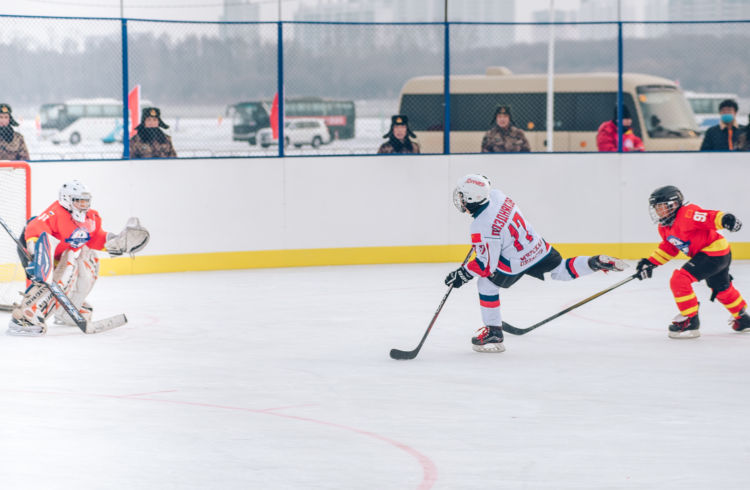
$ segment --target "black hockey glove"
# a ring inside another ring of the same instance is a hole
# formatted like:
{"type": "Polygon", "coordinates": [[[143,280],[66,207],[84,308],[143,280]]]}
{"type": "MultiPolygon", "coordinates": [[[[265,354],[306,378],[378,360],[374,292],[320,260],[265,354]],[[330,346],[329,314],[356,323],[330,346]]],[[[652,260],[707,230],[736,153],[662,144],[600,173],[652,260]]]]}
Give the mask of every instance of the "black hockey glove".
{"type": "Polygon", "coordinates": [[[638,279],[641,280],[651,278],[653,273],[653,270],[656,266],[647,259],[643,258],[637,263],[636,268],[636,272],[638,275],[638,279]]]}
{"type": "Polygon", "coordinates": [[[448,274],[445,279],[445,286],[452,286],[456,288],[460,288],[464,284],[469,281],[473,278],[471,274],[462,266],[448,274]]]}
{"type": "Polygon", "coordinates": [[[731,213],[727,213],[723,215],[721,223],[723,228],[728,230],[732,232],[736,232],[740,230],[742,226],[742,222],[731,213]]]}

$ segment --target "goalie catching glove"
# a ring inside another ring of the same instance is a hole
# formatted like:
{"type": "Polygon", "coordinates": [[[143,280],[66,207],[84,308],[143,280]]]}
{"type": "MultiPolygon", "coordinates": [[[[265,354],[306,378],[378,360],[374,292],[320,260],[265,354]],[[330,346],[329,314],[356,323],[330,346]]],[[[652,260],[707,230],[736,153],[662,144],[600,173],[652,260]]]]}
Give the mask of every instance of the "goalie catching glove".
{"type": "Polygon", "coordinates": [[[147,229],[140,224],[139,219],[135,217],[131,217],[127,222],[125,228],[118,235],[110,234],[105,245],[105,250],[112,256],[120,256],[126,253],[133,255],[144,248],[150,240],[150,234],[147,229]]]}

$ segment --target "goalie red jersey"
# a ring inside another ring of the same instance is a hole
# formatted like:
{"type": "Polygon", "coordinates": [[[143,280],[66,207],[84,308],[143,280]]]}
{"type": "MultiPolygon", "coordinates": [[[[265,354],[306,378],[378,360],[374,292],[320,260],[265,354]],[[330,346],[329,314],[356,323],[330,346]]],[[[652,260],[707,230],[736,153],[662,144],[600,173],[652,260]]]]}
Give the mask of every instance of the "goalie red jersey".
{"type": "Polygon", "coordinates": [[[53,254],[56,260],[68,249],[78,250],[85,245],[94,250],[103,250],[108,235],[102,228],[101,219],[97,211],[90,209],[86,211],[84,220],[80,222],[74,220],[72,214],[56,201],[41,214],[29,222],[26,228],[25,237],[27,241],[36,239],[44,232],[60,241],[53,254]]]}
{"type": "Polygon", "coordinates": [[[694,204],[687,204],[679,208],[673,222],[668,226],[660,224],[658,228],[662,241],[648,259],[656,265],[662,265],[677,256],[680,251],[690,257],[694,257],[697,253],[702,252],[709,256],[722,256],[730,253],[730,247],[728,241],[716,231],[722,229],[722,222],[723,212],[703,209],[694,204]]]}

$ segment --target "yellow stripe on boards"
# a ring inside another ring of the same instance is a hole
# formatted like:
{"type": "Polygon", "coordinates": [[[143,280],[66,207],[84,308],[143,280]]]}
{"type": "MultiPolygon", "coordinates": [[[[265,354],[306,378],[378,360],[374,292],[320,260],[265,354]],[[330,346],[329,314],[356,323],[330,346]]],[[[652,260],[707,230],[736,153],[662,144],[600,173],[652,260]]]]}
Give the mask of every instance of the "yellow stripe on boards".
{"type": "MultiPolygon", "coordinates": [[[[277,250],[159,255],[139,255],[135,257],[101,258],[100,275],[119,275],[218,270],[315,266],[416,263],[461,263],[470,247],[470,243],[454,245],[404,246],[277,250]]],[[[561,243],[552,245],[566,258],[583,255],[603,254],[625,259],[636,260],[648,256],[653,252],[655,243],[622,243],[581,244],[561,243]]],[[[750,259],[750,242],[732,243],[733,259],[750,259]]]]}

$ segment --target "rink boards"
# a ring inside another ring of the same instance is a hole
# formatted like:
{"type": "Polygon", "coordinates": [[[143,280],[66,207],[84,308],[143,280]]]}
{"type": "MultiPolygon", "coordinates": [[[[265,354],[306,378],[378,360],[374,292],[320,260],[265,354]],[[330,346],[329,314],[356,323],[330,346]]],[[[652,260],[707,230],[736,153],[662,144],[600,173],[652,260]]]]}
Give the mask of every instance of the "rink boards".
{"type": "MultiPolygon", "coordinates": [[[[456,179],[467,173],[482,173],[519,204],[528,221],[566,256],[605,253],[635,260],[651,252],[659,238],[648,214],[647,199],[653,188],[669,184],[679,186],[688,200],[707,208],[731,211],[750,224],[750,198],[746,190],[750,154],[664,153],[624,154],[586,154],[448,155],[205,159],[126,161],[32,162],[32,215],[43,211],[56,197],[61,183],[74,178],[84,181],[93,193],[92,207],[101,213],[106,231],[118,232],[129,216],[138,216],[153,236],[146,250],[134,260],[128,258],[102,259],[103,275],[296,266],[461,261],[470,243],[468,233],[470,218],[455,211],[451,196],[456,179]]],[[[729,236],[735,259],[750,259],[750,226],[729,236]]]]}

